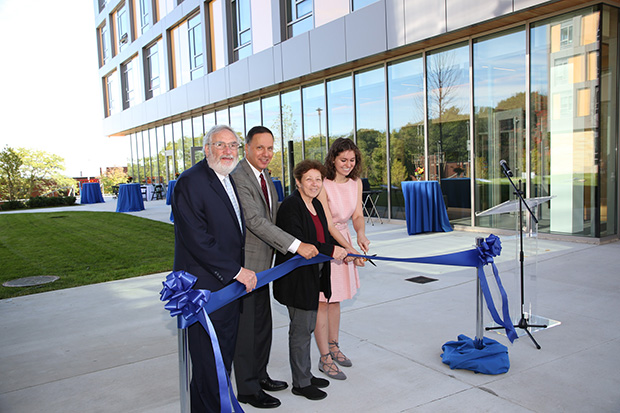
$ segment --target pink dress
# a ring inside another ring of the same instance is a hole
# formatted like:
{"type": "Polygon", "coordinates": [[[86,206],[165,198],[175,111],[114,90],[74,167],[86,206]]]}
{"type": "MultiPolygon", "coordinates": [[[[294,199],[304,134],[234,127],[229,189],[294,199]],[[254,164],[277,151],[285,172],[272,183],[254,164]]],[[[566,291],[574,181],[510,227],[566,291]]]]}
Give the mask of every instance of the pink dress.
{"type": "MultiPolygon", "coordinates": [[[[349,179],[344,183],[337,183],[326,178],[323,183],[323,187],[326,192],[330,212],[335,226],[349,243],[353,245],[348,223],[355,211],[358,199],[358,181],[349,179]]],[[[348,263],[338,260],[331,260],[331,284],[332,294],[329,302],[339,302],[353,297],[360,285],[358,273],[357,269],[353,262],[348,263]]],[[[320,293],[320,301],[325,302],[327,301],[322,293],[320,293]]]]}

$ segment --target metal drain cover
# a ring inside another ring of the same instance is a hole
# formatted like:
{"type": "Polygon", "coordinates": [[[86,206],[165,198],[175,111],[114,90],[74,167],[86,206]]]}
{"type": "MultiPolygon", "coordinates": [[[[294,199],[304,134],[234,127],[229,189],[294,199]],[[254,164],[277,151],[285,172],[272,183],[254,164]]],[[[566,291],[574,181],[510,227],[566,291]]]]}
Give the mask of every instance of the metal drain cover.
{"type": "Polygon", "coordinates": [[[8,281],[2,284],[3,286],[8,287],[24,287],[40,285],[50,283],[55,281],[59,279],[59,276],[44,275],[42,276],[34,276],[22,278],[17,279],[8,281]]]}
{"type": "Polygon", "coordinates": [[[418,276],[414,277],[406,279],[406,281],[415,282],[413,283],[423,284],[435,281],[437,281],[438,280],[433,278],[422,276],[418,276]]]}

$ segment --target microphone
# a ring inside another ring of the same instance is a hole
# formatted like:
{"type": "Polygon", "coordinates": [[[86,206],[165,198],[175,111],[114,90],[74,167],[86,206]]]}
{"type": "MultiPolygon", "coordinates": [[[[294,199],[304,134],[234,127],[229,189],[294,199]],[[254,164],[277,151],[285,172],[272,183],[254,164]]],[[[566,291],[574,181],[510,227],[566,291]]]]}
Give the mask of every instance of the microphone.
{"type": "Polygon", "coordinates": [[[506,161],[501,159],[499,163],[503,171],[506,175],[506,176],[511,177],[513,176],[513,174],[509,168],[506,161]]]}

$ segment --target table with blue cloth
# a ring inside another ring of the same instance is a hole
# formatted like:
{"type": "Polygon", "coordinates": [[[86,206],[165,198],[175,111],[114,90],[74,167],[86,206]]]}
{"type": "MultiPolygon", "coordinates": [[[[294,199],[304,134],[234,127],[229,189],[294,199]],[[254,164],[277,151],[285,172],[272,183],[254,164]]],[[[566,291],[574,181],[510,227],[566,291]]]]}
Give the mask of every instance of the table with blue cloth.
{"type": "Polygon", "coordinates": [[[136,183],[132,183],[130,184],[122,184],[119,186],[119,190],[117,202],[116,212],[129,212],[140,211],[145,209],[140,184],[136,183]]]}
{"type": "Polygon", "coordinates": [[[276,191],[278,195],[278,201],[281,202],[283,201],[284,197],[283,187],[281,181],[277,179],[273,179],[272,177],[272,180],[276,189],[276,191]]]}
{"type": "Polygon", "coordinates": [[[81,198],[80,199],[80,203],[83,204],[104,203],[105,202],[102,195],[101,188],[99,183],[82,183],[80,193],[81,198]]]}
{"type": "Polygon", "coordinates": [[[171,205],[172,195],[173,190],[176,183],[176,180],[170,180],[168,183],[167,191],[166,192],[166,205],[171,205]]]}
{"type": "Polygon", "coordinates": [[[441,231],[448,232],[452,230],[448,217],[440,186],[437,181],[403,181],[401,185],[405,202],[405,210],[407,227],[407,231],[409,235],[425,232],[436,232],[441,231]]]}

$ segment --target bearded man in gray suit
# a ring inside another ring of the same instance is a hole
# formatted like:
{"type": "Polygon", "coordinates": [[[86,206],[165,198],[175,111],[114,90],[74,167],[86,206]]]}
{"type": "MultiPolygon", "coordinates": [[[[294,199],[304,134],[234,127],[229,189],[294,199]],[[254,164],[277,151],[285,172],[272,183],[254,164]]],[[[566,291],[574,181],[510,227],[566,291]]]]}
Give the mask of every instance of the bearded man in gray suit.
{"type": "MultiPolygon", "coordinates": [[[[266,168],[273,157],[274,138],[270,130],[262,126],[255,126],[248,132],[245,145],[245,157],[231,174],[236,184],[240,203],[242,207],[247,231],[245,249],[245,264],[248,269],[258,272],[271,268],[275,248],[284,254],[288,252],[297,253],[308,259],[317,255],[318,251],[314,245],[301,242],[275,225],[278,199],[275,187],[266,168]]],[[[257,408],[275,408],[281,404],[279,400],[264,392],[282,390],[288,387],[286,382],[270,379],[267,369],[272,339],[272,319],[270,301],[269,284],[242,297],[241,311],[234,362],[238,399],[241,403],[248,403],[257,408]]]]}

